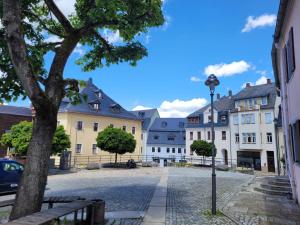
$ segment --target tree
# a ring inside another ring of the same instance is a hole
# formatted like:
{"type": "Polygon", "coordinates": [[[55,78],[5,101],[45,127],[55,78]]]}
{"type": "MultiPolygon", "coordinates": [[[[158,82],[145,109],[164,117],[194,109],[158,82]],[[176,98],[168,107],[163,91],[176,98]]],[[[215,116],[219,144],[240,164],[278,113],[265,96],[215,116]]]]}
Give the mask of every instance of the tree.
{"type": "Polygon", "coordinates": [[[205,158],[206,157],[211,157],[212,155],[212,150],[213,146],[212,143],[206,142],[208,141],[200,140],[196,140],[198,141],[194,141],[190,147],[192,151],[196,153],[197,155],[202,156],[203,156],[203,162],[205,158]]]}
{"type": "Polygon", "coordinates": [[[69,16],[63,14],[54,0],[0,0],[0,18],[4,27],[0,26],[0,69],[2,73],[0,80],[0,99],[15,100],[20,96],[29,98],[36,112],[31,139],[28,149],[27,158],[28,163],[25,168],[10,217],[10,221],[35,212],[40,211],[47,179],[47,175],[52,145],[52,139],[56,128],[58,111],[62,98],[66,96],[75,103],[80,101],[78,90],[78,80],[64,77],[64,68],[71,54],[77,45],[87,46],[87,51],[77,62],[85,71],[89,71],[121,62],[128,62],[132,65],[136,65],[137,61],[148,55],[146,50],[136,37],[150,28],[162,25],[164,21],[162,10],[162,0],[76,0],[74,13],[69,16]],[[118,33],[122,39],[122,43],[113,44],[104,36],[106,30],[118,33]],[[50,65],[46,70],[44,59],[48,52],[52,52],[50,65]]]}
{"type": "MultiPolygon", "coordinates": [[[[14,152],[19,155],[24,156],[27,154],[28,149],[29,145],[32,135],[32,122],[24,121],[12,126],[10,132],[3,134],[1,138],[1,143],[9,147],[10,147],[14,148],[14,152]]],[[[60,153],[68,148],[70,148],[70,140],[68,135],[66,134],[63,126],[58,126],[54,134],[54,135],[52,143],[52,149],[51,153],[52,155],[56,155],[60,153]]]]}
{"type": "Polygon", "coordinates": [[[115,153],[115,166],[117,163],[117,154],[121,154],[130,153],[134,152],[136,145],[136,141],[133,136],[133,135],[123,130],[118,128],[114,128],[110,126],[103,130],[103,131],[99,132],[97,138],[96,137],[97,147],[98,147],[103,150],[111,153],[115,153]]]}

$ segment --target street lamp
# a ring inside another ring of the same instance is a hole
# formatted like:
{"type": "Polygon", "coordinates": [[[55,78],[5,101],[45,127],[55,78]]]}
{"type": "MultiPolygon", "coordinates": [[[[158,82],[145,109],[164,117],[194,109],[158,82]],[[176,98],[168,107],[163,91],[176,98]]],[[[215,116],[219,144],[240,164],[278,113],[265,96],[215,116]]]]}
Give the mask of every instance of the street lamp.
{"type": "Polygon", "coordinates": [[[215,90],[215,87],[219,85],[220,82],[214,74],[211,74],[207,79],[205,82],[205,85],[209,87],[210,91],[211,101],[211,123],[212,143],[212,214],[215,215],[216,215],[216,182],[215,163],[215,152],[216,150],[214,144],[215,140],[214,121],[213,99],[214,94],[215,90]]]}

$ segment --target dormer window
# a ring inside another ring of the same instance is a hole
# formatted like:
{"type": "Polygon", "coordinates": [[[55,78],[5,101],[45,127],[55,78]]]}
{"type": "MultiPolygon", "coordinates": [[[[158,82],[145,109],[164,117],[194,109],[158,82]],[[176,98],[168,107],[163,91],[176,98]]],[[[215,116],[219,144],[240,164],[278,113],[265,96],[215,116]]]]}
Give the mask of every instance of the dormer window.
{"type": "Polygon", "coordinates": [[[120,105],[118,104],[112,104],[110,107],[111,111],[114,113],[120,113],[121,109],[120,105]]]}
{"type": "Polygon", "coordinates": [[[199,121],[199,117],[189,117],[188,119],[188,123],[193,124],[198,124],[200,120],[199,121]]]}
{"type": "Polygon", "coordinates": [[[144,117],[145,116],[145,112],[140,112],[137,114],[141,117],[144,117]]]}
{"type": "Polygon", "coordinates": [[[267,97],[263,97],[262,100],[261,106],[262,105],[267,105],[268,104],[267,97]]]}
{"type": "Polygon", "coordinates": [[[156,134],[154,137],[155,140],[158,140],[159,138],[158,134],[157,136],[156,134]]]}
{"type": "Polygon", "coordinates": [[[174,141],[176,136],[173,134],[169,134],[168,136],[168,140],[174,141]]]}
{"type": "Polygon", "coordinates": [[[98,110],[99,110],[99,104],[98,103],[94,103],[93,105],[93,109],[98,110]]]}
{"type": "Polygon", "coordinates": [[[227,116],[223,115],[224,116],[220,116],[222,117],[220,118],[222,123],[226,122],[227,116]]]}
{"type": "Polygon", "coordinates": [[[161,125],[161,126],[165,128],[166,126],[167,128],[167,122],[165,121],[163,121],[161,125]]]}
{"type": "Polygon", "coordinates": [[[95,95],[99,98],[102,98],[102,95],[100,91],[95,91],[95,95]]]}

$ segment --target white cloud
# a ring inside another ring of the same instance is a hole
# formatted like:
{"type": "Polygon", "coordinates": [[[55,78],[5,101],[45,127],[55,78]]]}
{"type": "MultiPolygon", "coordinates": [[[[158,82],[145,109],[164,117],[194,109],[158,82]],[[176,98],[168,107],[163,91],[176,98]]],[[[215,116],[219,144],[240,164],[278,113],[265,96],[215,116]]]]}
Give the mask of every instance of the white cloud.
{"type": "Polygon", "coordinates": [[[76,53],[80,55],[81,57],[85,52],[82,45],[81,45],[79,42],[73,51],[73,53],[76,53]]]}
{"type": "MultiPolygon", "coordinates": [[[[172,101],[166,101],[168,100],[163,101],[158,109],[160,116],[164,118],[169,117],[185,117],[207,104],[207,100],[203,98],[193,98],[195,99],[185,100],[181,100],[177,99],[172,101]]],[[[132,109],[135,110],[139,110],[150,109],[150,107],[147,107],[140,105],[137,106],[132,109]]]]}
{"type": "Polygon", "coordinates": [[[267,71],[265,70],[257,70],[255,71],[258,75],[259,74],[263,76],[266,76],[267,75],[267,71]]]}
{"type": "Polygon", "coordinates": [[[54,42],[59,42],[63,40],[57,36],[53,35],[49,35],[47,38],[46,37],[44,41],[47,42],[51,43],[54,42]]]}
{"type": "Polygon", "coordinates": [[[151,36],[148,34],[145,36],[145,43],[148,44],[149,44],[151,36]]]}
{"type": "Polygon", "coordinates": [[[191,82],[199,82],[203,81],[203,80],[196,76],[192,76],[190,79],[191,82]]]}
{"type": "Polygon", "coordinates": [[[152,109],[150,107],[146,107],[141,105],[139,105],[135,107],[131,110],[136,111],[143,110],[152,109]]]}
{"type": "Polygon", "coordinates": [[[167,15],[164,16],[165,21],[163,25],[162,24],[162,29],[165,30],[169,27],[172,21],[172,20],[171,16],[167,15]]]}
{"type": "Polygon", "coordinates": [[[243,83],[243,86],[242,84],[241,88],[245,88],[247,83],[249,83],[251,86],[258,85],[266,84],[267,83],[267,79],[269,79],[265,76],[261,76],[258,80],[257,79],[255,83],[251,82],[247,82],[243,83]]]}
{"type": "Polygon", "coordinates": [[[123,40],[121,36],[120,35],[120,34],[119,30],[113,31],[112,31],[108,29],[104,29],[103,34],[105,39],[111,44],[123,42],[123,40]]]}
{"type": "Polygon", "coordinates": [[[75,4],[76,0],[55,0],[55,2],[60,10],[62,11],[65,16],[67,16],[71,15],[75,13],[75,4]]]}
{"type": "Polygon", "coordinates": [[[204,69],[204,73],[208,76],[211,74],[214,74],[219,77],[226,76],[231,76],[236,74],[240,74],[246,72],[251,68],[250,64],[243,60],[239,61],[234,61],[230,63],[226,64],[226,63],[215,64],[213,65],[209,65],[204,69]]]}
{"type": "Polygon", "coordinates": [[[249,32],[254,29],[260,27],[270,26],[274,26],[276,22],[276,15],[272,14],[263,14],[263,15],[256,17],[250,16],[247,18],[247,22],[242,30],[243,33],[248,32],[249,32]]]}

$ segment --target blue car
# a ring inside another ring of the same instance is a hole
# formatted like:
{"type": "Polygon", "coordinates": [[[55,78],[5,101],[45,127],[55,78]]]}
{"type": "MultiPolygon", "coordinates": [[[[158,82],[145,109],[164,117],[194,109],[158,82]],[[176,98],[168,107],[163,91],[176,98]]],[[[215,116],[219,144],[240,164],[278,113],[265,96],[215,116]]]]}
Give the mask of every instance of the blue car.
{"type": "Polygon", "coordinates": [[[21,164],[13,160],[4,159],[0,159],[0,195],[9,194],[15,193],[17,191],[19,182],[20,182],[24,168],[25,167],[21,164]]]}

